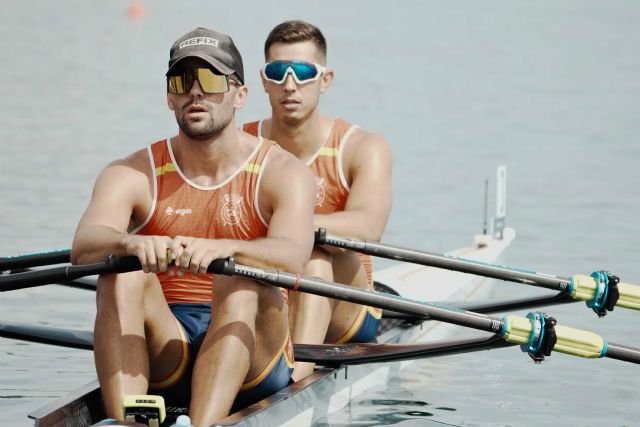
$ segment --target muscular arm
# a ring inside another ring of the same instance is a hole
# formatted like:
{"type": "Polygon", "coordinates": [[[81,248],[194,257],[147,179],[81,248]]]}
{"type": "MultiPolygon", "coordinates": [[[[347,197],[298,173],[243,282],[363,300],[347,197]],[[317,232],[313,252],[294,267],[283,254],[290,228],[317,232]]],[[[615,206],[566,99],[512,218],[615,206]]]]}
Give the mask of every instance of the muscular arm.
{"type": "Polygon", "coordinates": [[[313,244],[313,214],[315,199],[315,181],[308,167],[288,153],[278,151],[278,155],[271,158],[262,181],[261,203],[265,199],[266,206],[271,212],[267,237],[260,240],[243,242],[236,256],[240,262],[244,259],[254,265],[271,267],[288,271],[297,272],[301,271],[310,255],[313,244]]]}
{"type": "Polygon", "coordinates": [[[331,234],[347,237],[379,241],[384,231],[391,209],[391,181],[392,159],[391,153],[387,143],[381,136],[362,131],[353,135],[354,139],[348,142],[345,150],[343,159],[345,172],[350,176],[351,188],[344,211],[327,214],[318,214],[314,216],[315,228],[323,227],[331,234]]]}
{"type": "Polygon", "coordinates": [[[313,213],[315,198],[315,183],[309,168],[290,154],[278,148],[272,151],[261,181],[259,198],[261,211],[268,220],[268,232],[265,238],[247,241],[223,239],[213,240],[176,236],[175,243],[185,247],[177,263],[183,272],[189,267],[194,274],[203,274],[206,267],[213,259],[234,256],[239,263],[262,268],[270,268],[292,272],[300,272],[309,258],[313,244],[313,213]]]}
{"type": "Polygon", "coordinates": [[[154,269],[157,264],[163,265],[167,262],[163,258],[167,252],[164,246],[165,238],[145,239],[138,236],[126,234],[135,212],[148,212],[151,202],[151,193],[149,179],[145,171],[150,166],[145,152],[139,152],[126,159],[113,162],[102,171],[96,181],[90,202],[77,227],[72,247],[71,261],[75,264],[83,264],[101,261],[109,254],[120,255],[135,255],[140,258],[145,270],[154,269]],[[158,260],[150,254],[160,253],[158,260]],[[163,246],[157,249],[153,245],[163,246]]]}

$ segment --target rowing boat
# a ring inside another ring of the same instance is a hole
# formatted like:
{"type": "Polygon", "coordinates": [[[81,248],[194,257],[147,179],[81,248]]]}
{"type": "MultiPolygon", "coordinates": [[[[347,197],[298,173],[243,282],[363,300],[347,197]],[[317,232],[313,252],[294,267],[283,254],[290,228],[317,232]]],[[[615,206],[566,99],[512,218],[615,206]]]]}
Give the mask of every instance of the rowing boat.
{"type": "MultiPolygon", "coordinates": [[[[349,403],[351,398],[370,388],[383,386],[390,378],[409,365],[411,360],[398,363],[370,363],[346,366],[321,366],[310,376],[281,390],[273,395],[220,421],[219,426],[298,426],[309,425],[339,410],[349,403]]],[[[487,298],[491,289],[491,282],[481,277],[407,263],[402,263],[374,272],[378,291],[396,293],[416,300],[446,302],[462,302],[487,298]]],[[[105,418],[101,402],[100,391],[97,380],[30,414],[36,426],[78,426],[94,424],[105,418]]],[[[458,338],[461,328],[436,321],[421,322],[384,318],[376,340],[380,343],[406,343],[458,338]]],[[[513,230],[507,228],[500,233],[501,237],[484,234],[475,236],[472,246],[450,252],[451,255],[491,263],[497,262],[515,236],[513,230]]],[[[168,407],[168,412],[179,413],[180,409],[168,407]]]]}

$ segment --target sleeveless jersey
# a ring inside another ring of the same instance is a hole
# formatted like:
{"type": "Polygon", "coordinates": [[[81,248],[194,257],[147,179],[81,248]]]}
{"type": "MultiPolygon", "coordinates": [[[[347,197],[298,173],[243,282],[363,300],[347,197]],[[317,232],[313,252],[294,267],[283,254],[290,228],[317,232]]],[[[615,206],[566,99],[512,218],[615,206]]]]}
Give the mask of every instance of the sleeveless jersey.
{"type": "MultiPolygon", "coordinates": [[[[133,233],[148,235],[165,235],[173,238],[178,235],[215,239],[253,240],[267,236],[268,225],[260,214],[258,200],[258,190],[262,174],[271,148],[276,143],[259,137],[258,143],[251,154],[238,170],[223,182],[210,187],[200,186],[190,181],[182,172],[176,162],[169,140],[162,140],[150,145],[148,151],[154,179],[153,200],[152,207],[145,221],[133,233]]],[[[208,274],[201,276],[188,273],[183,276],[170,276],[165,273],[157,273],[158,278],[162,285],[163,292],[168,304],[183,303],[211,303],[214,275],[208,274]]]]}
{"type": "MultiPolygon", "coordinates": [[[[307,163],[315,176],[316,184],[316,197],[315,214],[327,214],[344,210],[349,193],[350,188],[343,171],[342,154],[345,146],[353,132],[360,127],[348,123],[340,118],[336,118],[329,136],[327,140],[307,163]]],[[[371,256],[358,253],[367,274],[369,288],[373,290],[373,272],[371,256]]],[[[262,121],[254,121],[244,125],[243,130],[255,136],[262,137],[262,121]]]]}

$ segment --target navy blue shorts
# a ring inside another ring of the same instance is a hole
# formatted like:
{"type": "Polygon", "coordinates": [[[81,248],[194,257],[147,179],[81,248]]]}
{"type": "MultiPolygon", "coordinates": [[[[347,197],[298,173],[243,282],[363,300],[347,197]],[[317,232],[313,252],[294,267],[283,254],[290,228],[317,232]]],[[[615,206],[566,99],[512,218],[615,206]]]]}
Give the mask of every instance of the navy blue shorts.
{"type": "Polygon", "coordinates": [[[377,332],[381,321],[381,310],[369,307],[363,306],[357,316],[350,328],[334,342],[335,344],[356,343],[366,343],[376,341],[377,332]]]}
{"type": "MultiPolygon", "coordinates": [[[[178,320],[185,344],[182,359],[175,371],[165,379],[150,384],[150,390],[163,396],[169,405],[173,406],[188,407],[190,400],[190,395],[192,375],[195,358],[207,332],[211,317],[211,306],[207,304],[173,304],[169,306],[174,316],[178,320]]],[[[289,382],[293,368],[293,361],[287,357],[287,346],[285,345],[282,350],[267,367],[259,377],[244,384],[233,405],[236,410],[254,403],[287,386],[289,382]]]]}
{"type": "Polygon", "coordinates": [[[365,318],[360,327],[354,336],[346,342],[353,343],[366,343],[375,341],[377,333],[381,320],[381,319],[373,316],[371,312],[367,312],[365,318]]]}

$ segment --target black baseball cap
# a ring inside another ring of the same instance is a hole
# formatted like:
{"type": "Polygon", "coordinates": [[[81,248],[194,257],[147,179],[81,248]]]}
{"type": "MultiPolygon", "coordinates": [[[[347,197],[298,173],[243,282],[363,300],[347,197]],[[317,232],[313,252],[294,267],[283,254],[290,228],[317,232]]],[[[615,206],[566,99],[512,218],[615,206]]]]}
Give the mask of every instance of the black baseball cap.
{"type": "Polygon", "coordinates": [[[217,70],[226,75],[230,75],[235,74],[242,84],[244,84],[244,78],[242,57],[230,36],[225,34],[202,27],[198,27],[179,38],[173,45],[170,50],[169,68],[166,74],[168,76],[176,69],[183,59],[191,57],[196,57],[205,61],[217,70]]]}

